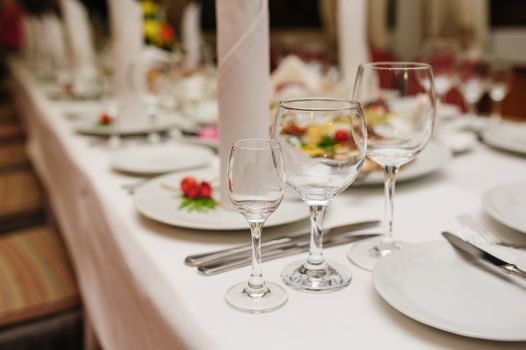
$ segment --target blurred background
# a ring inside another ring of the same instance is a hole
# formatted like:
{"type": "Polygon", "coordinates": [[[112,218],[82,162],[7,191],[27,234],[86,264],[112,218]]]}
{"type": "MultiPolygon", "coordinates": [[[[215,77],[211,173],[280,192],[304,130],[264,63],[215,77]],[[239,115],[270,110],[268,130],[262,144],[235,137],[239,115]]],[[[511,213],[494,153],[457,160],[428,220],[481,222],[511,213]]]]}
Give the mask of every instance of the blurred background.
{"type": "MultiPolygon", "coordinates": [[[[436,75],[439,92],[443,101],[457,105],[464,111],[476,111],[481,114],[490,114],[497,102],[502,115],[525,119],[526,112],[521,103],[526,96],[526,32],[526,0],[368,0],[367,5],[367,35],[371,61],[416,60],[432,63],[436,75]],[[498,80],[501,95],[505,86],[505,92],[502,98],[491,92],[491,85],[486,82],[492,80],[498,80]],[[476,74],[477,79],[471,79],[476,74]]],[[[293,54],[307,63],[316,62],[324,70],[338,64],[338,35],[336,15],[337,0],[270,0],[271,42],[271,70],[275,69],[284,57],[293,54]]],[[[185,50],[180,46],[183,10],[192,1],[186,0],[143,0],[145,42],[170,52],[185,50]]],[[[50,13],[60,14],[60,0],[0,0],[0,49],[3,55],[17,52],[23,46],[24,36],[21,18],[24,13],[40,16],[50,13]]],[[[202,50],[202,60],[215,63],[215,1],[211,0],[195,1],[201,6],[202,50]]],[[[101,51],[107,46],[109,34],[108,12],[106,0],[83,0],[92,20],[96,47],[101,51]]]]}

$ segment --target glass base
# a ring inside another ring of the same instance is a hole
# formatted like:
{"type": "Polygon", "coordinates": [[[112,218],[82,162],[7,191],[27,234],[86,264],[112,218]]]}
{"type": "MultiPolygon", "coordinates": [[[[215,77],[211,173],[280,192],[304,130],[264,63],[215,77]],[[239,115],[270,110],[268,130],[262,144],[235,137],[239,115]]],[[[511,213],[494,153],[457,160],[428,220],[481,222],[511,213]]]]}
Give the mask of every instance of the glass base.
{"type": "Polygon", "coordinates": [[[283,306],[289,298],[285,290],[280,286],[271,282],[266,282],[266,284],[268,291],[261,296],[251,296],[246,292],[247,282],[242,282],[231,287],[226,291],[225,299],[228,304],[234,308],[240,311],[252,313],[261,313],[273,311],[283,306]]]}
{"type": "Polygon", "coordinates": [[[394,241],[395,249],[386,249],[380,250],[377,245],[381,242],[381,238],[377,237],[371,239],[363,240],[354,244],[352,248],[348,251],[347,256],[352,263],[361,268],[370,271],[372,271],[378,259],[390,253],[394,250],[400,249],[406,243],[398,241],[394,241]]]}
{"type": "Polygon", "coordinates": [[[322,293],[335,291],[347,286],[350,283],[352,276],[348,268],[335,262],[326,261],[319,266],[310,266],[303,260],[298,262],[294,262],[286,266],[282,272],[281,276],[286,285],[301,291],[308,292],[322,293]]]}

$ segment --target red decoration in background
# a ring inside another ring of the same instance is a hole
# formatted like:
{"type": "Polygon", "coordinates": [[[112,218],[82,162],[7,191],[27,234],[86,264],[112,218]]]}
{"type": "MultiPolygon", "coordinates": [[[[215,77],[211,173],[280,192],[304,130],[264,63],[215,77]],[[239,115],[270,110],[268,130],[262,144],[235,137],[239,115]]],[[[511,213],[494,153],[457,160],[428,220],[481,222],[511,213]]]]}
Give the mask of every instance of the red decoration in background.
{"type": "Polygon", "coordinates": [[[7,51],[17,51],[21,48],[23,39],[22,20],[23,13],[20,7],[13,1],[0,1],[0,52],[3,48],[7,51]]]}
{"type": "Polygon", "coordinates": [[[175,32],[173,28],[168,24],[166,23],[162,25],[160,32],[160,36],[162,41],[166,43],[168,42],[172,42],[174,40],[175,36],[175,32]]]}

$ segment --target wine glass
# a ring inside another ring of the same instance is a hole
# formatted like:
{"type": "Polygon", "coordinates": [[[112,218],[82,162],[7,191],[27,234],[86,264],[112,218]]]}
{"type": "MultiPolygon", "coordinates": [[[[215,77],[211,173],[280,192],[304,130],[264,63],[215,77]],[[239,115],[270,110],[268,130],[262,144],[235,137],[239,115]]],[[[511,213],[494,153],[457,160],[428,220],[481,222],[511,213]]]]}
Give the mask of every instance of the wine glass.
{"type": "Polygon", "coordinates": [[[509,91],[510,85],[512,78],[512,71],[510,63],[499,59],[491,60],[489,71],[489,94],[492,104],[492,118],[498,122],[502,119],[502,103],[509,91]]]}
{"type": "Polygon", "coordinates": [[[384,233],[381,237],[372,239],[355,244],[348,254],[351,261],[364,269],[372,270],[378,258],[386,255],[400,247],[403,243],[393,240],[393,201],[395,186],[395,180],[398,169],[403,165],[409,163],[424,149],[431,137],[433,130],[436,111],[436,101],[432,70],[429,64],[405,62],[380,62],[363,64],[359,67],[353,91],[353,98],[362,104],[368,127],[367,157],[382,166],[385,177],[385,204],[384,233]]]}
{"type": "Polygon", "coordinates": [[[456,77],[456,69],[458,53],[460,49],[460,45],[457,40],[440,38],[433,38],[424,42],[422,46],[422,57],[423,61],[431,66],[433,71],[436,92],[442,103],[447,92],[452,88],[455,83],[456,77]]]}
{"type": "Polygon", "coordinates": [[[311,224],[311,238],[308,259],[289,264],[282,272],[282,278],[288,286],[302,291],[317,292],[329,292],[345,287],[350,283],[351,277],[350,271],[344,266],[335,262],[325,260],[322,253],[323,233],[323,222],[325,210],[333,198],[348,187],[356,178],[364,161],[367,136],[365,121],[359,102],[344,100],[317,98],[285,100],[279,104],[272,130],[272,138],[281,143],[287,175],[287,183],[309,207],[311,224]]]}
{"type": "Polygon", "coordinates": [[[280,144],[274,141],[259,139],[247,139],[235,142],[232,147],[229,160],[227,173],[228,179],[228,194],[233,205],[246,219],[250,227],[252,239],[252,267],[249,281],[234,285],[227,292],[225,297],[228,304],[241,311],[257,313],[272,311],[282,306],[287,300],[287,295],[284,289],[275,283],[265,281],[262,274],[261,263],[261,236],[263,225],[268,218],[279,206],[283,198],[285,186],[285,173],[280,144]]]}
{"type": "Polygon", "coordinates": [[[471,116],[476,116],[477,110],[477,104],[488,87],[488,67],[486,62],[468,57],[464,57],[459,63],[457,68],[459,80],[459,88],[463,95],[467,105],[468,113],[471,116]]]}

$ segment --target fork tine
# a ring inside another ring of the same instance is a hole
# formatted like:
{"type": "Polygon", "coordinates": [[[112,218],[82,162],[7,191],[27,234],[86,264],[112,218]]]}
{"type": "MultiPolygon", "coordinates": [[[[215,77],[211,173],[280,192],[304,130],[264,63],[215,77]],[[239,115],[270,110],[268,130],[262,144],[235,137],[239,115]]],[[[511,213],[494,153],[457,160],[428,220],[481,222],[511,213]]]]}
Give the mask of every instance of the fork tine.
{"type": "Polygon", "coordinates": [[[458,222],[483,238],[488,242],[494,244],[503,244],[503,241],[501,239],[491,232],[483,225],[475,220],[471,215],[468,214],[458,215],[457,218],[458,222]]]}

